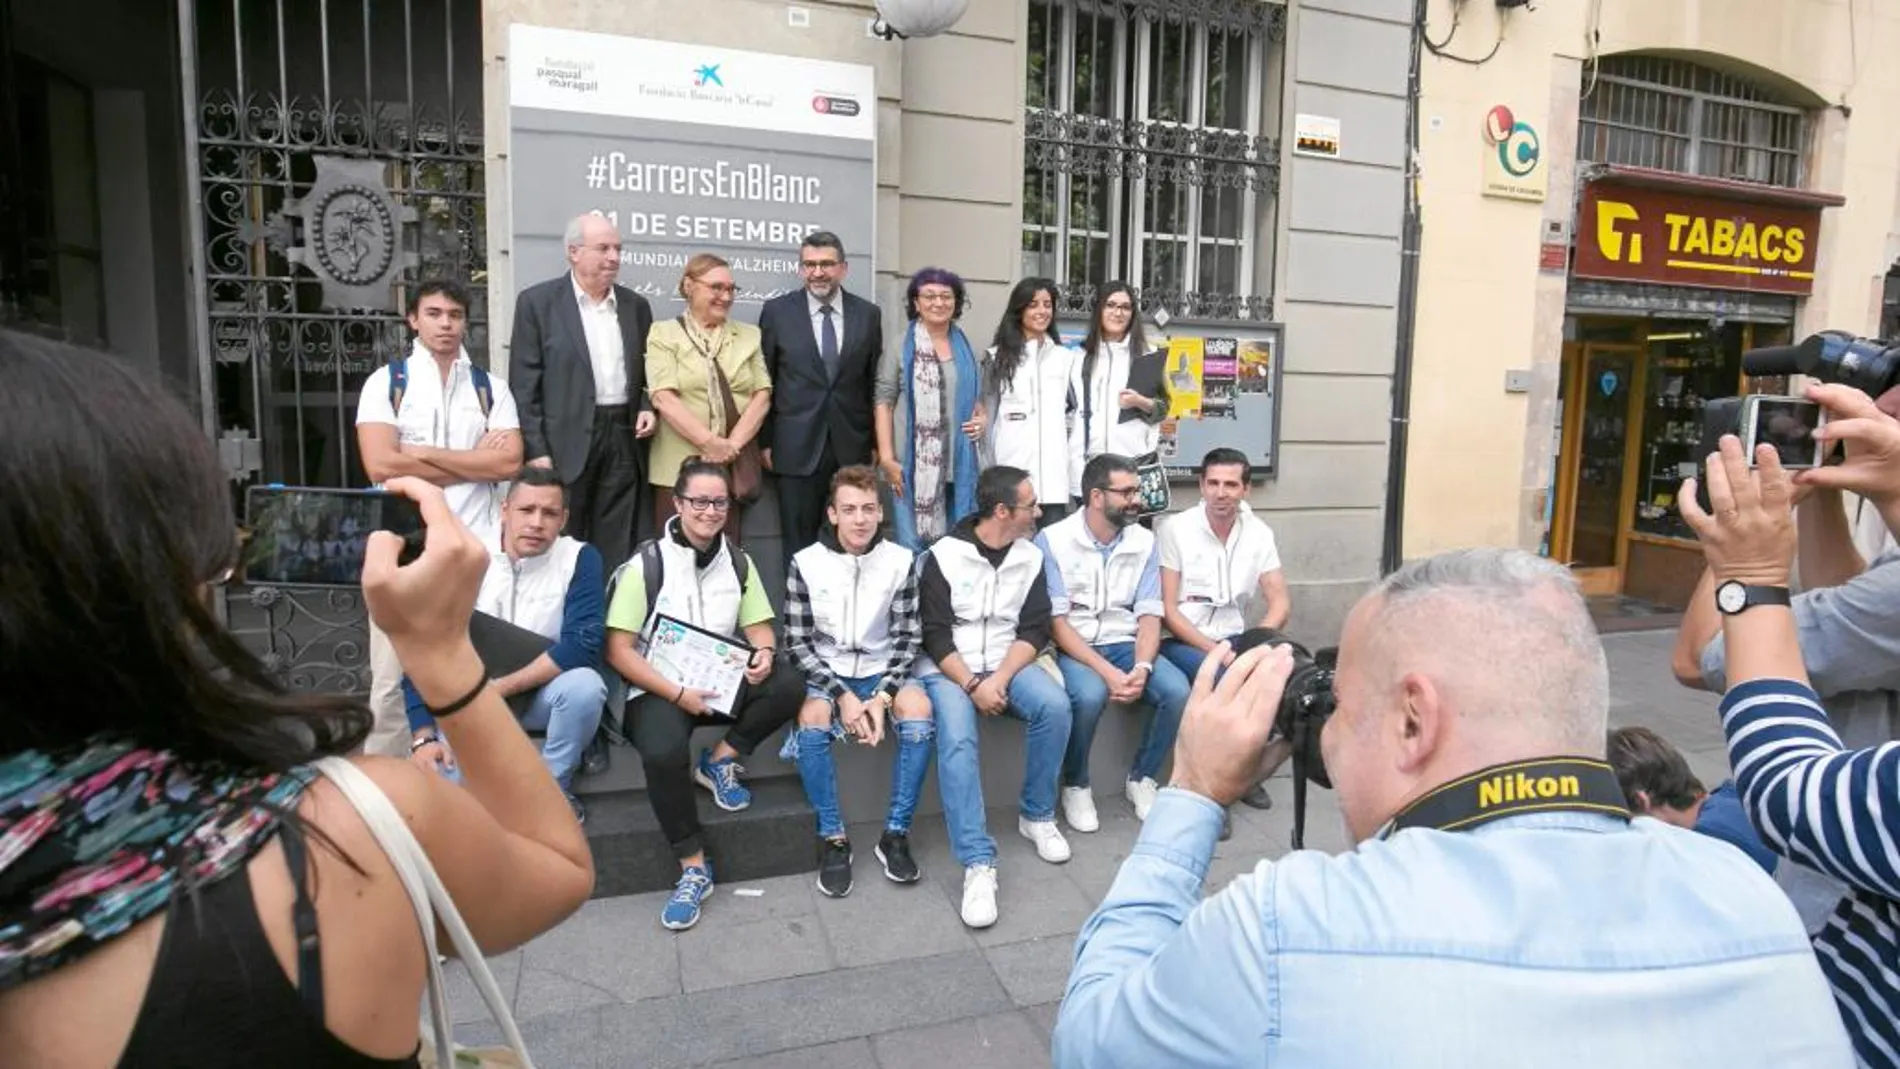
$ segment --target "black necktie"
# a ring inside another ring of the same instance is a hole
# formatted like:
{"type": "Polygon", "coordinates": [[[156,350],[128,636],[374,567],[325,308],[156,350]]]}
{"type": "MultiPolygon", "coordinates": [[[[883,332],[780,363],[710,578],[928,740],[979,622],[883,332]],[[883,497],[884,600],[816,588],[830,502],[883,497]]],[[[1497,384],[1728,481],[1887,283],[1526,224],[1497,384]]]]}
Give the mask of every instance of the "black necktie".
{"type": "Polygon", "coordinates": [[[826,368],[828,376],[835,377],[839,355],[839,346],[833,307],[828,303],[823,303],[819,311],[823,317],[821,327],[821,358],[826,368]]]}

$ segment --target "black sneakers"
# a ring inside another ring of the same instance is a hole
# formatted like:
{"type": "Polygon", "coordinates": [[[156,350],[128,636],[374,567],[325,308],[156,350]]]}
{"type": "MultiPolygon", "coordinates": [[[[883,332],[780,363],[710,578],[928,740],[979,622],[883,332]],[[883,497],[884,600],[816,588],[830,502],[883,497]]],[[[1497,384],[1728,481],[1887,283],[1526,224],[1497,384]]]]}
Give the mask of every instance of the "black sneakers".
{"type": "Polygon", "coordinates": [[[820,839],[819,844],[819,872],[816,887],[826,896],[840,898],[847,896],[853,887],[852,866],[852,853],[848,840],[841,839],[820,839]]]}
{"type": "Polygon", "coordinates": [[[887,830],[881,836],[875,851],[876,856],[882,864],[886,878],[894,882],[904,884],[917,882],[921,877],[919,868],[912,857],[907,834],[887,830]]]}
{"type": "Polygon", "coordinates": [[[570,807],[577,822],[584,826],[586,819],[586,808],[578,796],[570,792],[563,791],[564,795],[570,807]]]}
{"type": "Polygon", "coordinates": [[[1267,810],[1272,808],[1272,800],[1262,782],[1243,795],[1239,800],[1250,807],[1259,810],[1267,810]]]}

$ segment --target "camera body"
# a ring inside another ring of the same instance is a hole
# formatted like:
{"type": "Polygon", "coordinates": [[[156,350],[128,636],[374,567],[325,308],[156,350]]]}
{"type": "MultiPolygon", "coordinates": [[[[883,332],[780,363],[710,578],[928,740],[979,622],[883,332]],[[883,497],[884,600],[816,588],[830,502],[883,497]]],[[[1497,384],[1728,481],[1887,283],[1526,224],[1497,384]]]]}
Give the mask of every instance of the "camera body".
{"type": "Polygon", "coordinates": [[[1275,629],[1259,627],[1247,630],[1232,642],[1236,655],[1257,646],[1287,645],[1293,657],[1293,666],[1275,714],[1274,734],[1290,741],[1294,795],[1294,821],[1291,846],[1298,850],[1303,844],[1306,783],[1329,789],[1333,787],[1323,761],[1320,742],[1321,732],[1336,707],[1334,688],[1338,652],[1335,646],[1313,652],[1275,629]]]}

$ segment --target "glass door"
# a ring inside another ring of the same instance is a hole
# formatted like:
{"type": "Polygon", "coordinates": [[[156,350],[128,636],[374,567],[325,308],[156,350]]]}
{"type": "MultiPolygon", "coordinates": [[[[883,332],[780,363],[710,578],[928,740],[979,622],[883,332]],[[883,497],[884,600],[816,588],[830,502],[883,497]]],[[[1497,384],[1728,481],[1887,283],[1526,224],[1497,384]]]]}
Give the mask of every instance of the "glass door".
{"type": "Polygon", "coordinates": [[[1587,343],[1576,349],[1569,371],[1563,417],[1567,440],[1563,458],[1567,487],[1559,516],[1562,525],[1561,558],[1570,564],[1587,594],[1612,594],[1620,591],[1629,479],[1628,455],[1636,420],[1640,418],[1638,374],[1642,352],[1636,345],[1587,343]]]}

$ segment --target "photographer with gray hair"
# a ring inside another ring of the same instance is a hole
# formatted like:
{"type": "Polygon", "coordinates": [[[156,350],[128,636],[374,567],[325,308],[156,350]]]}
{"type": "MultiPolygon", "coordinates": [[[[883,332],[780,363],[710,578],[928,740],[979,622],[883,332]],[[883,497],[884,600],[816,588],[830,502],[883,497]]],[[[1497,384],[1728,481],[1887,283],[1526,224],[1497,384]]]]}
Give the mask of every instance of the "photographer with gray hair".
{"type": "Polygon", "coordinates": [[[1201,667],[1177,742],[1171,784],[1161,792],[1105,901],[1083,928],[1053,1041],[1057,1067],[1338,1066],[1433,1064],[1751,1065],[1851,1066],[1853,1054],[1797,915],[1770,878],[1730,846],[1656,821],[1632,821],[1604,752],[1608,686],[1606,659],[1581,596],[1565,567],[1516,550],[1470,549],[1415,562],[1381,582],[1350,613],[1339,647],[1333,711],[1320,736],[1324,763],[1357,848],[1338,857],[1302,850],[1260,866],[1201,900],[1223,807],[1254,782],[1294,664],[1287,647],[1256,647],[1239,656],[1215,684],[1226,642],[1201,667]]]}

